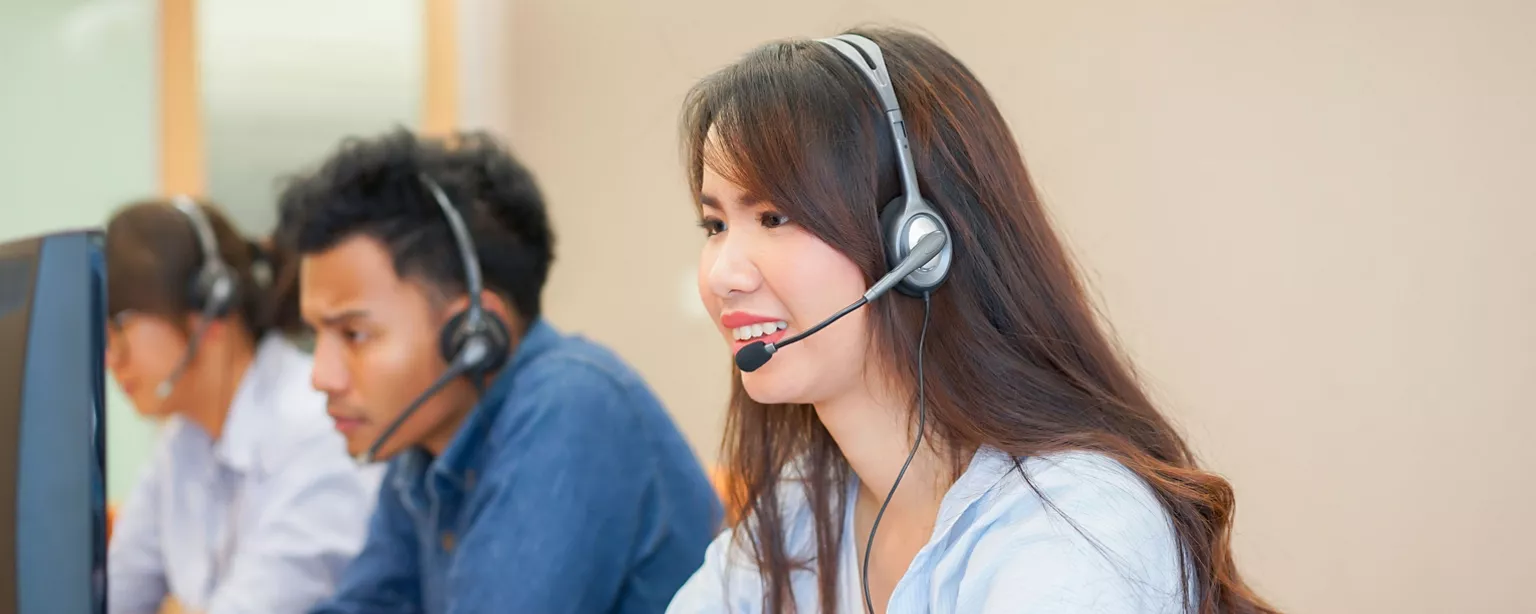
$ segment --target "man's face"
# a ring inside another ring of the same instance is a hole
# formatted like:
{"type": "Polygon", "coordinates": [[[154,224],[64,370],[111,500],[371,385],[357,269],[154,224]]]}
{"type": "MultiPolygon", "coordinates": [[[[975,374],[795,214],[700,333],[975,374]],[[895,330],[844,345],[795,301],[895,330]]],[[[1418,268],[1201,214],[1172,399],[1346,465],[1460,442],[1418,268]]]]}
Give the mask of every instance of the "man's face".
{"type": "MultiPolygon", "coordinates": [[[[346,439],[349,453],[355,456],[371,447],[391,422],[447,368],[438,348],[439,332],[449,314],[431,300],[420,283],[397,276],[390,255],[382,243],[368,236],[355,236],[339,242],[329,250],[303,257],[300,270],[301,310],[304,318],[316,331],[312,386],[329,396],[328,412],[346,439]]],[[[461,379],[446,386],[397,429],[374,456],[381,461],[418,443],[439,454],[473,405],[472,388],[461,379]]]]}

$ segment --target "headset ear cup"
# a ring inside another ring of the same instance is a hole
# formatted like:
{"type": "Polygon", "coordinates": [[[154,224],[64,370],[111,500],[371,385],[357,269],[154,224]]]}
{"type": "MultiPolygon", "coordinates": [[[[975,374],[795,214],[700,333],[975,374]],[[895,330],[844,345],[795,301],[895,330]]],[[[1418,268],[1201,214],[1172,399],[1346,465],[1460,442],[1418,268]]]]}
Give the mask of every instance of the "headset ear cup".
{"type": "Polygon", "coordinates": [[[510,334],[507,324],[494,312],[484,311],[482,317],[483,329],[481,334],[487,338],[489,346],[489,354],[483,365],[479,366],[474,372],[479,375],[493,373],[501,369],[509,357],[510,351],[510,334]]]}
{"type": "Polygon", "coordinates": [[[464,310],[454,315],[440,330],[440,352],[443,360],[450,364],[454,362],[455,358],[463,348],[467,337],[464,325],[468,315],[464,310]]]}
{"type": "Polygon", "coordinates": [[[226,267],[215,266],[201,269],[193,277],[189,291],[189,300],[192,310],[202,313],[206,313],[212,318],[222,318],[230,312],[233,305],[237,304],[238,285],[232,271],[226,267]]]}
{"type": "Polygon", "coordinates": [[[894,269],[901,261],[907,252],[905,242],[902,238],[902,231],[906,208],[906,202],[904,196],[899,196],[881,209],[880,218],[882,237],[882,243],[886,259],[887,270],[894,269]]]}
{"type": "Polygon", "coordinates": [[[221,318],[232,312],[236,306],[240,305],[241,297],[239,278],[232,268],[226,266],[221,269],[221,272],[215,282],[213,296],[216,306],[214,317],[221,318]],[[224,285],[222,292],[219,291],[220,283],[224,285]]]}
{"type": "Polygon", "coordinates": [[[915,224],[942,231],[948,237],[948,241],[937,257],[935,268],[927,270],[919,269],[901,280],[894,289],[907,296],[920,297],[934,291],[945,281],[950,267],[953,239],[946,224],[931,205],[921,200],[909,201],[902,195],[888,204],[881,214],[882,238],[888,268],[893,269],[909,254],[917,239],[928,233],[922,232],[912,233],[911,229],[915,224]]]}
{"type": "Polygon", "coordinates": [[[477,336],[484,338],[489,345],[487,356],[477,365],[472,365],[468,372],[472,375],[482,375],[498,371],[507,360],[510,349],[510,334],[505,322],[493,312],[482,311],[478,333],[468,330],[468,311],[462,311],[455,315],[442,329],[440,335],[440,352],[445,362],[452,363],[472,337],[477,336]]]}

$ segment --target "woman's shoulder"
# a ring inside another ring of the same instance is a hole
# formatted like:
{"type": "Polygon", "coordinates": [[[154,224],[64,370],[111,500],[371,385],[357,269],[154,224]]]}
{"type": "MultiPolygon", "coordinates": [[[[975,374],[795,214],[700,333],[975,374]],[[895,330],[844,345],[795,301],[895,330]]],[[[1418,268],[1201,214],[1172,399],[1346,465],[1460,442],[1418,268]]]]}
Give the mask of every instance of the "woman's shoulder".
{"type": "Polygon", "coordinates": [[[1183,553],[1170,516],[1149,484],[1124,464],[1105,454],[1081,451],[1063,452],[1017,460],[998,451],[983,451],[994,456],[980,466],[993,466],[999,475],[987,493],[979,499],[973,520],[962,532],[969,569],[970,598],[980,610],[1008,603],[1053,603],[1094,608],[1108,612],[1177,612],[1181,601],[1183,553]]]}
{"type": "MultiPolygon", "coordinates": [[[[1106,454],[1088,451],[1066,451],[1021,459],[1015,464],[1012,459],[1005,461],[1013,471],[1009,471],[1000,485],[1001,492],[1027,499],[1051,499],[1059,505],[1076,506],[1083,512],[1112,512],[1116,516],[1127,514],[1139,517],[1159,516],[1166,517],[1154,492],[1144,479],[1120,461],[1106,454]]],[[[992,452],[1005,458],[1007,454],[992,452]]]]}
{"type": "Polygon", "coordinates": [[[264,468],[271,470],[278,468],[285,460],[309,455],[316,446],[345,458],[345,444],[327,413],[327,396],[311,387],[310,381],[312,358],[289,340],[277,335],[269,335],[260,345],[255,363],[259,372],[253,374],[254,389],[250,424],[259,432],[258,445],[264,468]]]}
{"type": "Polygon", "coordinates": [[[250,379],[255,388],[253,396],[255,404],[263,406],[261,412],[268,420],[288,426],[299,425],[309,429],[330,421],[326,413],[326,396],[311,386],[313,360],[311,356],[285,337],[270,333],[259,345],[250,379]]]}
{"type": "MultiPolygon", "coordinates": [[[[763,577],[755,557],[755,516],[747,519],[723,530],[706,548],[703,562],[676,593],[666,612],[670,614],[686,614],[724,612],[761,612],[764,593],[763,577]]],[[[802,497],[796,495],[795,501],[780,508],[786,511],[783,541],[792,560],[807,562],[809,567],[797,567],[790,571],[791,595],[801,611],[813,611],[817,585],[814,559],[815,543],[809,508],[802,497]]]]}
{"type": "MultiPolygon", "coordinates": [[[[755,555],[755,542],[759,518],[755,512],[720,532],[706,549],[703,563],[680,589],[667,610],[668,614],[691,614],[697,612],[745,612],[762,610],[763,580],[755,555]]],[[[813,611],[817,585],[815,568],[816,542],[814,513],[809,502],[806,460],[802,458],[788,464],[780,471],[775,490],[781,531],[778,538],[790,559],[805,562],[808,566],[794,568],[790,574],[791,594],[801,611],[813,611]]],[[[841,527],[844,519],[836,517],[835,522],[841,527]]]]}

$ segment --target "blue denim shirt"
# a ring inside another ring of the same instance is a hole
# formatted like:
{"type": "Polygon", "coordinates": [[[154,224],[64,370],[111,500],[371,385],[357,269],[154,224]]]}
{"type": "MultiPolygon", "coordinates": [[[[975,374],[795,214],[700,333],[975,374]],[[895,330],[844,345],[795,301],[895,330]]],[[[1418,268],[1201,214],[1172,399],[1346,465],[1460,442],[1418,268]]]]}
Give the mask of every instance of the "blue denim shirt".
{"type": "Polygon", "coordinates": [[[539,613],[660,613],[701,562],[722,518],[721,504],[700,463],[664,409],[641,379],[610,351],[579,337],[564,335],[537,319],[522,339],[509,366],[496,379],[443,454],[434,459],[419,449],[401,454],[389,463],[364,549],[344,574],[333,599],[313,610],[316,614],[520,612],[539,613]]]}

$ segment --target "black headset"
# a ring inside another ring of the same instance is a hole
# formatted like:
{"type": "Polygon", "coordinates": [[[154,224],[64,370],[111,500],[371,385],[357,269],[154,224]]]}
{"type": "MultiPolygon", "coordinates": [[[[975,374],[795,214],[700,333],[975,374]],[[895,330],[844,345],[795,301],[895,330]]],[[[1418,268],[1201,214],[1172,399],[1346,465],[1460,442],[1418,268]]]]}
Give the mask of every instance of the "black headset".
{"type": "MultiPolygon", "coordinates": [[[[817,39],[843,55],[873,87],[885,112],[893,138],[903,192],[883,208],[880,214],[883,245],[888,268],[895,268],[914,248],[921,238],[936,230],[946,237],[952,236],[947,225],[936,209],[923,196],[920,190],[903,118],[892,82],[880,48],[867,38],[852,33],[831,38],[817,39]]],[[[939,287],[947,278],[952,256],[952,241],[946,241],[939,254],[902,279],[896,286],[897,291],[912,297],[922,297],[939,287]]]]}
{"type": "Polygon", "coordinates": [[[239,291],[239,279],[234,269],[224,261],[218,248],[217,236],[211,223],[200,207],[188,195],[180,194],[171,198],[173,207],[187,218],[193,230],[201,257],[201,265],[188,282],[186,293],[188,305],[199,312],[201,317],[188,344],[188,348],[170,376],[159,384],[156,393],[162,400],[168,396],[194,358],[202,337],[213,320],[226,316],[237,303],[239,291]]]}
{"type": "Polygon", "coordinates": [[[498,315],[483,308],[481,301],[483,286],[477,252],[464,220],[440,186],[425,174],[419,174],[420,179],[432,196],[448,223],[464,270],[468,307],[451,318],[440,331],[440,352],[450,367],[457,367],[469,376],[481,376],[498,370],[505,362],[509,354],[510,338],[508,326],[498,315]]]}
{"type": "Polygon", "coordinates": [[[437,204],[450,229],[465,275],[465,288],[468,300],[468,308],[452,316],[439,332],[439,349],[448,369],[401,411],[368,448],[354,459],[360,464],[372,463],[377,453],[401,425],[429,399],[451,381],[465,375],[479,387],[483,377],[496,371],[506,362],[510,352],[510,334],[506,323],[498,315],[483,308],[480,297],[484,288],[476,250],[464,220],[440,186],[422,172],[418,178],[437,204]]]}
{"type": "Polygon", "coordinates": [[[185,216],[193,229],[201,256],[201,265],[189,281],[187,300],[192,309],[201,312],[204,319],[215,319],[227,315],[235,304],[239,289],[238,278],[233,268],[224,261],[219,250],[216,234],[211,223],[200,207],[188,195],[177,195],[172,198],[173,207],[185,216]]]}

